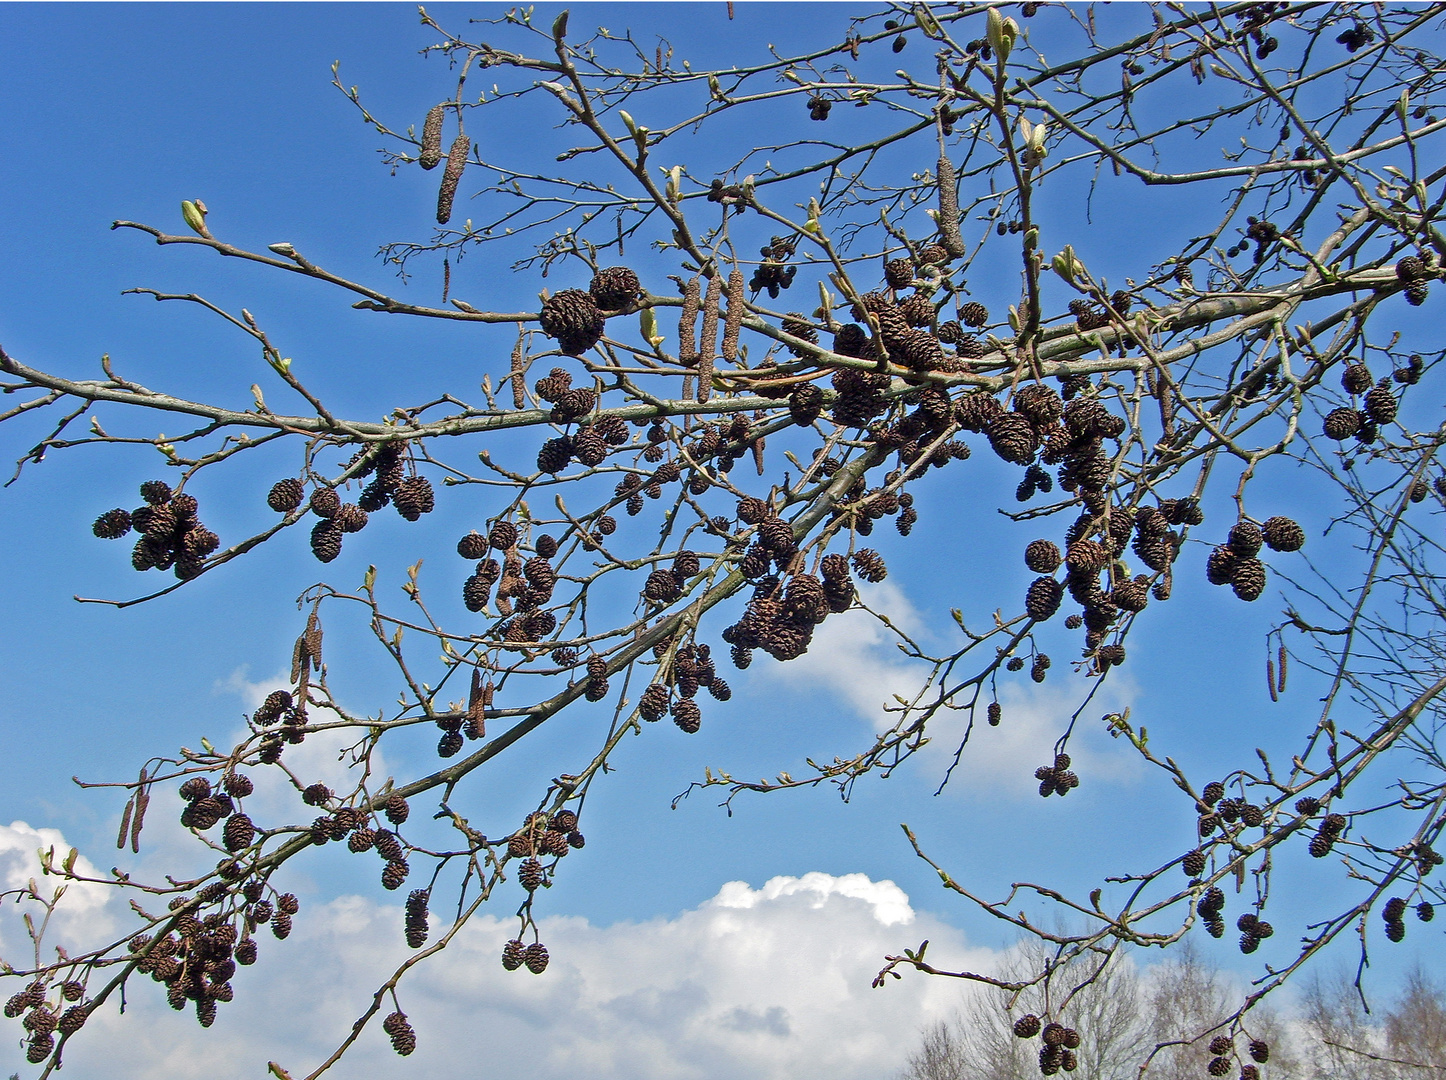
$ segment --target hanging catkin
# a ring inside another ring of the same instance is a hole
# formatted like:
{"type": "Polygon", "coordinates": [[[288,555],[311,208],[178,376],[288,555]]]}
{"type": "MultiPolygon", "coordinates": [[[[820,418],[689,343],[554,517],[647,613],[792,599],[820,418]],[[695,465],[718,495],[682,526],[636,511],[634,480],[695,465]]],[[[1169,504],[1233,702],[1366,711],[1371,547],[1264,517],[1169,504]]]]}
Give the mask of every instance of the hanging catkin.
{"type": "MultiPolygon", "coordinates": [[[[741,270],[735,268],[730,274],[727,287],[727,306],[721,352],[724,363],[731,366],[737,363],[740,332],[746,308],[745,293],[745,280],[741,270]]],[[[711,363],[706,369],[700,364],[698,401],[705,402],[709,399],[713,374],[711,363]]]]}
{"type": "Polygon", "coordinates": [[[441,141],[445,104],[437,104],[430,109],[424,122],[419,163],[424,170],[431,170],[441,162],[441,141]]]}
{"type": "Polygon", "coordinates": [[[447,163],[439,193],[437,213],[437,223],[444,225],[450,221],[453,203],[462,174],[465,167],[470,146],[469,138],[464,134],[459,134],[452,145],[447,158],[447,163]]]}
{"type": "Polygon", "coordinates": [[[679,324],[679,362],[691,367],[697,360],[697,349],[695,335],[696,322],[699,309],[699,283],[697,277],[692,277],[685,285],[682,309],[679,324]]]}
{"type": "Polygon", "coordinates": [[[519,323],[519,335],[511,356],[511,371],[512,395],[515,408],[520,409],[524,408],[526,404],[525,389],[525,374],[528,366],[524,348],[524,334],[523,325],[519,323]]]}
{"type": "Polygon", "coordinates": [[[702,306],[702,328],[697,360],[698,378],[697,392],[699,401],[706,401],[708,392],[711,388],[711,381],[716,355],[720,300],[722,289],[721,277],[716,275],[709,280],[702,306]]]}
{"type": "Polygon", "coordinates": [[[940,243],[951,257],[958,258],[967,254],[960,231],[956,172],[947,155],[941,155],[938,161],[936,173],[938,190],[940,243]]]}

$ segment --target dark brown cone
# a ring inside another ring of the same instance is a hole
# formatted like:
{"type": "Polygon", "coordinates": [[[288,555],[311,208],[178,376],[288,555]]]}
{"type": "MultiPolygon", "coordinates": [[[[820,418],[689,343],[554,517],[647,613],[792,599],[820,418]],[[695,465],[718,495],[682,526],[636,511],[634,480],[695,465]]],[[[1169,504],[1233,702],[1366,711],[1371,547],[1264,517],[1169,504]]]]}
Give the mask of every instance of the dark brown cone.
{"type": "Polygon", "coordinates": [[[304,495],[304,487],[301,480],[294,478],[286,478],[279,481],[271,488],[267,498],[267,502],[270,508],[279,513],[287,513],[295,509],[300,505],[304,495]]]}
{"type": "Polygon", "coordinates": [[[253,841],[256,830],[250,818],[245,813],[234,813],[227,819],[223,832],[224,843],[227,850],[234,853],[248,847],[253,841]]]}
{"type": "Polygon", "coordinates": [[[884,263],[884,274],[887,284],[894,289],[906,289],[914,278],[915,268],[911,258],[898,258],[884,263]]]}
{"type": "Polygon", "coordinates": [[[1047,575],[1037,578],[1028,588],[1025,603],[1026,611],[1031,619],[1038,621],[1047,621],[1058,611],[1063,596],[1064,588],[1062,584],[1047,575]]]}
{"type": "Polygon", "coordinates": [[[1182,862],[1182,867],[1187,876],[1192,878],[1199,877],[1204,871],[1206,864],[1206,853],[1201,849],[1197,848],[1186,854],[1182,862]]]}
{"type": "Polygon", "coordinates": [[[549,955],[546,947],[538,941],[526,947],[524,954],[524,962],[530,972],[534,974],[542,974],[547,968],[549,961],[549,955]]]}
{"type": "Polygon", "coordinates": [[[990,419],[984,429],[992,449],[1001,459],[1016,464],[1027,464],[1032,461],[1038,447],[1038,440],[1033,427],[1025,416],[1016,412],[1003,412],[990,419]]]}
{"type": "Polygon", "coordinates": [[[459,540],[457,546],[458,554],[470,561],[477,561],[486,557],[489,550],[488,538],[472,530],[459,540]]]}
{"type": "Polygon", "coordinates": [[[1264,565],[1258,558],[1236,559],[1231,578],[1231,586],[1238,598],[1247,601],[1254,601],[1263,593],[1266,583],[1266,574],[1264,565]]]}
{"type": "Polygon", "coordinates": [[[1363,417],[1359,411],[1350,408],[1342,407],[1333,410],[1325,417],[1323,426],[1324,434],[1329,438],[1340,441],[1352,436],[1361,428],[1363,417]]]}
{"type": "Polygon", "coordinates": [[[900,310],[909,326],[914,327],[928,327],[933,321],[935,314],[935,309],[927,294],[922,293],[916,293],[900,304],[900,310]]]}
{"type": "Polygon", "coordinates": [[[864,548],[855,552],[852,559],[854,569],[862,579],[871,583],[877,583],[883,581],[887,576],[887,567],[878,552],[872,549],[864,548]]]}
{"type": "Polygon", "coordinates": [[[323,519],[316,522],[311,532],[310,543],[313,554],[320,562],[327,563],[337,558],[341,550],[343,533],[341,527],[330,519],[323,519]]]}
{"type": "Polygon", "coordinates": [[[823,394],[819,387],[811,383],[804,383],[794,388],[789,397],[789,410],[795,424],[806,428],[816,421],[822,413],[823,401],[823,394]]]}
{"type": "Polygon", "coordinates": [[[389,1037],[394,1051],[401,1056],[407,1056],[415,1051],[417,1044],[415,1032],[404,1013],[397,1011],[388,1015],[383,1022],[383,1030],[389,1037]]]}
{"type": "Polygon", "coordinates": [[[1041,1029],[1041,1020],[1036,1014],[1027,1014],[1014,1022],[1013,1031],[1017,1037],[1026,1039],[1031,1038],[1038,1034],[1041,1029]]]}
{"type": "Polygon", "coordinates": [[[545,878],[545,874],[541,863],[535,858],[528,858],[520,866],[518,872],[518,881],[526,891],[533,892],[540,888],[545,878]]]}
{"type": "Polygon", "coordinates": [[[1303,529],[1291,519],[1286,517],[1277,516],[1267,519],[1262,528],[1265,543],[1273,550],[1283,552],[1293,552],[1303,547],[1306,538],[1303,529]]]}
{"type": "Polygon", "coordinates": [[[672,701],[671,711],[675,724],[686,733],[691,734],[697,733],[701,725],[701,711],[694,699],[681,697],[672,701]]]}
{"type": "Polygon", "coordinates": [[[1343,369],[1341,379],[1342,386],[1348,394],[1357,395],[1362,394],[1370,389],[1374,381],[1369,370],[1364,364],[1356,363],[1347,366],[1343,369]]]}
{"type": "Polygon", "coordinates": [[[1025,553],[1026,566],[1032,571],[1038,574],[1052,574],[1061,565],[1062,559],[1058,548],[1051,540],[1039,539],[1028,544],[1025,553]]]}
{"type": "Polygon", "coordinates": [[[1206,563],[1206,578],[1212,585],[1223,585],[1231,583],[1238,559],[1233,550],[1227,545],[1220,545],[1213,550],[1206,563]]]}
{"type": "Polygon", "coordinates": [[[1269,1059],[1269,1044],[1264,1040],[1257,1039],[1250,1042],[1249,1049],[1249,1053],[1252,1060],[1258,1063],[1266,1063],[1269,1059]]]}
{"type": "Polygon", "coordinates": [[[971,301],[959,308],[958,313],[960,322],[969,327],[978,328],[985,326],[989,320],[989,314],[987,309],[982,303],[971,301]]]}
{"type": "Polygon", "coordinates": [[[388,890],[394,890],[400,887],[405,881],[409,873],[409,865],[404,858],[387,862],[381,876],[381,885],[388,890]]]}
{"type": "Polygon", "coordinates": [[[131,531],[132,521],[130,513],[123,509],[118,508],[107,512],[96,519],[92,527],[94,535],[99,538],[108,539],[118,539],[131,531]]]}
{"type": "Polygon", "coordinates": [[[512,939],[505,944],[502,957],[502,965],[505,970],[512,971],[517,969],[524,964],[526,948],[520,940],[512,939]]]}
{"type": "Polygon", "coordinates": [[[393,495],[393,504],[400,515],[409,521],[416,521],[424,514],[431,512],[435,505],[435,497],[431,483],[426,477],[415,475],[402,478],[393,495]]]}
{"type": "Polygon", "coordinates": [[[540,316],[543,332],[558,341],[559,347],[565,354],[578,356],[594,346],[601,337],[604,329],[604,319],[591,295],[575,288],[557,293],[544,302],[540,316]]]}
{"type": "Polygon", "coordinates": [[[1389,380],[1383,380],[1365,395],[1365,411],[1377,425],[1387,425],[1395,420],[1398,409],[1398,402],[1390,387],[1389,380]]]}
{"type": "Polygon", "coordinates": [[[1249,521],[1241,521],[1231,528],[1227,543],[1234,554],[1241,558],[1249,558],[1257,555],[1264,541],[1264,534],[1260,527],[1249,521]]]}
{"type": "Polygon", "coordinates": [[[604,310],[617,310],[629,307],[638,297],[640,290],[640,284],[637,274],[629,268],[620,266],[601,269],[593,278],[590,285],[589,292],[598,308],[604,310]]]}

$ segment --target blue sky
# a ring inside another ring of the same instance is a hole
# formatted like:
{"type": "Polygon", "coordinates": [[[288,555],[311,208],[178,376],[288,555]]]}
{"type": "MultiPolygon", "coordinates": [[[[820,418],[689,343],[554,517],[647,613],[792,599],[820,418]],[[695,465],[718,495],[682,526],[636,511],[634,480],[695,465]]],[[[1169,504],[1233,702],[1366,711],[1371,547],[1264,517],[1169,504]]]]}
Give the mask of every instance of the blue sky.
{"type": "MultiPolygon", "coordinates": [[[[433,39],[409,5],[48,6],[0,5],[0,207],[0,343],[33,366],[89,377],[103,352],[132,380],[242,407],[266,372],[252,345],[201,310],[119,293],[133,286],[198,293],[227,308],[249,307],[336,411],[364,416],[505,370],[505,348],[462,325],[435,325],[352,310],[346,296],[194,249],[158,248],[140,233],[108,229],[118,217],[181,231],[180,199],[204,198],[214,232],[254,249],[284,239],[331,270],[433,304],[441,291],[438,266],[424,264],[401,286],[374,255],[380,243],[429,236],[436,174],[388,173],[375,154],[380,141],[329,82],[333,60],[374,111],[401,125],[418,122],[448,81],[443,63],[415,55],[433,39]]],[[[1022,878],[1087,890],[1102,871],[1147,869],[1193,845],[1190,808],[1093,726],[1080,740],[1082,788],[1063,801],[1030,795],[1032,767],[1047,761],[1069,697],[1063,634],[1052,648],[1057,671],[1041,692],[1023,679],[1003,691],[1011,723],[980,745],[945,794],[933,797],[946,755],[927,751],[889,780],[863,779],[846,806],[828,790],[739,799],[728,817],[705,792],[670,810],[670,801],[709,765],[749,776],[801,771],[802,758],[850,754],[868,743],[884,688],[907,676],[902,660],[860,620],[836,620],[804,662],[728,674],[736,693],[691,741],[666,724],[625,745],[588,804],[588,842],[544,900],[547,913],[604,929],[652,920],[683,940],[727,882],[829,876],[811,892],[869,957],[848,975],[925,935],[882,916],[876,883],[891,880],[964,965],[1013,939],[942,893],[931,869],[911,857],[898,826],[907,821],[939,860],[992,896],[1022,878]],[[873,884],[851,900],[833,882],[861,873],[873,884]]],[[[118,797],[79,790],[69,780],[129,778],[147,754],[227,738],[289,660],[297,594],[320,575],[298,535],[284,538],[158,602],[126,610],[73,603],[71,596],[128,597],[139,588],[124,551],[89,535],[97,512],[135,502],[135,485],[164,471],[153,449],[55,452],[0,493],[0,536],[10,570],[0,582],[0,732],[8,766],[0,777],[0,820],[59,830],[101,868],[112,864],[118,797]]],[[[1280,603],[1245,606],[1186,571],[1172,603],[1152,606],[1107,703],[1128,706],[1177,760],[1202,772],[1239,766],[1254,745],[1280,751],[1313,704],[1304,671],[1279,706],[1264,694],[1264,634],[1280,603]]],[[[979,507],[1009,504],[1014,478],[988,455],[976,454],[969,473],[919,485],[920,524],[906,547],[882,537],[892,572],[876,601],[946,643],[953,606],[977,622],[1019,594],[1029,578],[1018,556],[1031,531],[979,507]]],[[[740,4],[731,23],[722,4],[578,6],[572,25],[636,26],[666,37],[699,64],[776,40],[829,39],[850,6],[740,4]]],[[[424,554],[423,582],[452,602],[465,571],[451,544],[478,520],[477,505],[445,498],[422,532],[390,518],[326,570],[328,578],[354,586],[370,561],[394,591],[407,563],[424,554]]],[[[581,712],[552,723],[478,778],[472,809],[503,832],[599,720],[581,712]]],[[[203,519],[226,539],[265,519],[264,492],[290,460],[273,454],[198,487],[203,519]]],[[[1129,238],[1169,220],[1189,236],[1191,212],[1153,193],[1125,215],[1105,198],[1076,249],[1092,251],[1091,267],[1123,275],[1129,238]]],[[[293,872],[297,891],[344,926],[363,906],[392,900],[338,851],[293,872]]],[[[375,713],[396,693],[353,627],[330,631],[330,660],[350,704],[375,713]]],[[[497,309],[534,306],[539,280],[479,254],[455,269],[453,295],[482,295],[497,309]]],[[[1272,905],[1282,960],[1303,913],[1294,898],[1337,886],[1339,875],[1313,864],[1272,905]]],[[[1269,482],[1274,511],[1312,520],[1309,480],[1285,472],[1269,482]]],[[[45,431],[40,421],[0,429],[0,456],[14,461],[45,431]]],[[[399,775],[435,760],[424,738],[392,752],[399,775]]],[[[946,1007],[943,985],[898,991],[925,1013],[946,1007]]],[[[763,1004],[739,999],[741,1029],[779,1024],[763,1004]]],[[[1252,974],[1227,940],[1210,946],[1220,962],[1252,974]]],[[[719,1044],[720,1077],[753,1051],[719,1044]]],[[[431,14],[454,26],[481,9],[439,6],[431,14]]],[[[773,911],[798,893],[785,890],[740,910],[773,911]]],[[[69,1076],[101,1075],[98,1059],[75,1057],[69,1076]]],[[[1407,961],[1426,936],[1418,932],[1382,966],[1407,961]]],[[[913,1024],[906,1011],[880,1006],[879,1024],[913,1024]]],[[[136,1053],[128,1075],[153,1075],[160,1064],[136,1053]]],[[[347,1002],[333,1016],[338,1032],[350,1022],[347,1002]]],[[[435,982],[425,992],[455,1008],[435,982]]]]}

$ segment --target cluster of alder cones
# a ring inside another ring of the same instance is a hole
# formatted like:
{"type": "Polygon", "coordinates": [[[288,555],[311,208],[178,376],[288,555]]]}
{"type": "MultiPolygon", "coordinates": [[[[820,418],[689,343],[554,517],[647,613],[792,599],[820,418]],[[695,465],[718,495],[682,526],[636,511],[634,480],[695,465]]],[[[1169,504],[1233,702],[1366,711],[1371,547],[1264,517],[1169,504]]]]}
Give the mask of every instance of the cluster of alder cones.
{"type": "Polygon", "coordinates": [[[1078,1067],[1078,1060],[1075,1052],[1081,1041],[1078,1031],[1055,1022],[1044,1023],[1036,1014],[1026,1014],[1014,1022],[1013,1033],[1021,1039],[1029,1039],[1038,1035],[1042,1039],[1038,1057],[1038,1064],[1041,1074],[1047,1076],[1056,1075],[1059,1071],[1072,1072],[1078,1067]]]}
{"type": "Polygon", "coordinates": [[[9,998],[4,1005],[4,1015],[11,1020],[21,1016],[27,1040],[26,1059],[34,1065],[46,1060],[55,1047],[55,1034],[68,1035],[80,1029],[87,1020],[91,1005],[84,1002],[85,988],[83,982],[72,980],[50,986],[43,980],[39,980],[9,998]]]}
{"type": "Polygon", "coordinates": [[[150,480],[139,486],[144,504],[132,511],[117,508],[100,515],[92,525],[93,535],[105,539],[119,539],[134,530],[142,535],[133,548],[132,565],[138,571],[171,569],[180,581],[192,580],[203,572],[205,559],[220,547],[219,537],[199,521],[197,500],[189,494],[174,493],[168,484],[160,480],[150,480]]]}
{"type": "MultiPolygon", "coordinates": [[[[1219,1035],[1212,1038],[1207,1047],[1210,1056],[1207,1062],[1206,1071],[1210,1077],[1218,1078],[1226,1076],[1233,1069],[1235,1054],[1234,1041],[1229,1035],[1219,1035]]],[[[1252,1063],[1241,1063],[1239,1073],[1240,1080],[1259,1080],[1260,1075],[1259,1065],[1269,1061],[1269,1044],[1263,1039],[1251,1039],[1248,1044],[1247,1053],[1252,1063]]]]}
{"type": "Polygon", "coordinates": [[[180,896],[169,901],[172,914],[160,934],[136,936],[129,941],[130,959],[139,971],[166,987],[167,999],[172,1009],[180,1010],[193,1001],[198,1023],[207,1028],[215,1021],[218,1004],[233,1001],[234,992],[230,981],[239,966],[255,964],[259,951],[253,935],[259,926],[269,922],[274,936],[282,941],[292,932],[292,921],[300,906],[295,895],[287,893],[268,898],[269,885],[259,877],[242,882],[244,871],[234,860],[222,860],[219,880],[204,888],[194,897],[180,896]]]}

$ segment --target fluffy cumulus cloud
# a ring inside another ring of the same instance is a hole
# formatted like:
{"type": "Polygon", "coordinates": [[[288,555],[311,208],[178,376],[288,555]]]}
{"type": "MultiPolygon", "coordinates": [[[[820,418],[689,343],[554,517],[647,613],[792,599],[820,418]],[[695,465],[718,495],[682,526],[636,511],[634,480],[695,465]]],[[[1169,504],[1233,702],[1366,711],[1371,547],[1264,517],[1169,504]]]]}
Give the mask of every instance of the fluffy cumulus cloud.
{"type": "MultiPolygon", "coordinates": [[[[112,920],[106,908],[114,889],[91,881],[63,882],[59,877],[42,872],[42,852],[50,865],[62,868],[72,847],[58,830],[32,827],[21,820],[6,826],[0,826],[0,887],[6,892],[7,902],[0,906],[0,957],[17,967],[33,962],[33,944],[23,918],[29,914],[37,926],[46,919],[46,904],[53,905],[45,943],[45,952],[52,957],[51,946],[57,945],[74,950],[112,931],[112,920]]],[[[82,878],[96,879],[102,875],[84,856],[77,856],[72,869],[82,878]]]]}
{"type": "MultiPolygon", "coordinates": [[[[482,915],[404,980],[398,994],[418,1033],[419,1049],[405,1062],[392,1054],[374,1023],[330,1076],[398,1079],[423,1075],[525,1076],[532,1080],[737,1080],[866,1080],[895,1074],[921,1027],[952,1012],[961,1001],[958,983],[912,975],[876,990],[869,985],[885,954],[932,939],[931,956],[974,970],[998,965],[998,955],[968,945],[957,931],[913,910],[906,895],[893,882],[809,873],[772,879],[758,888],[729,881],[709,900],[672,918],[602,927],[566,915],[543,918],[540,931],[554,958],[544,975],[502,971],[498,957],[516,922],[482,915]]],[[[356,896],[302,911],[294,935],[283,944],[264,936],[261,962],[236,976],[237,997],[209,1032],[165,1008],[156,987],[138,985],[123,1019],[107,1009],[69,1057],[66,1076],[146,1079],[203,1074],[216,1079],[258,1075],[270,1059],[302,1077],[345,1035],[378,986],[405,957],[399,909],[356,896]]]]}

